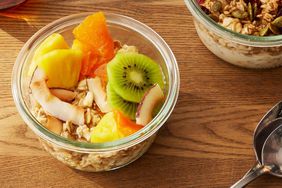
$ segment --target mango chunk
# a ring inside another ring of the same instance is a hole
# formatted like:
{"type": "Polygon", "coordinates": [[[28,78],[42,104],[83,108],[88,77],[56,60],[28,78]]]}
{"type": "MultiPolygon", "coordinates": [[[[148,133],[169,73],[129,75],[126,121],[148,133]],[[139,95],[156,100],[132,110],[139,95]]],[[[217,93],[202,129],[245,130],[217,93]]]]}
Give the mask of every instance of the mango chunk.
{"type": "Polygon", "coordinates": [[[80,50],[68,49],[57,49],[45,54],[45,55],[41,56],[37,61],[38,65],[39,68],[44,71],[44,72],[47,77],[47,84],[49,88],[60,88],[69,89],[74,88],[77,84],[81,67],[82,53],[80,50]]]}
{"type": "Polygon", "coordinates": [[[53,50],[58,49],[68,49],[69,47],[65,40],[64,40],[63,36],[57,33],[53,33],[53,34],[46,38],[39,46],[35,51],[32,61],[29,68],[28,75],[28,76],[32,76],[33,73],[37,66],[37,60],[43,55],[53,50]]]}

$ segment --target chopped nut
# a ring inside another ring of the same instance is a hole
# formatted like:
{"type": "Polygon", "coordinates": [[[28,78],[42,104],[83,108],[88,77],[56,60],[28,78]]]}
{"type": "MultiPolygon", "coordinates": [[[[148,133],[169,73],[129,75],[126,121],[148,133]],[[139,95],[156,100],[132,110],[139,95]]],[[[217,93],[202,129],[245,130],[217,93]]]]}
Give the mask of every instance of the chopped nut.
{"type": "Polygon", "coordinates": [[[138,51],[137,47],[133,46],[123,45],[121,49],[118,50],[118,53],[126,53],[131,52],[138,53],[138,51]]]}
{"type": "Polygon", "coordinates": [[[217,0],[218,1],[215,1],[211,8],[212,11],[215,12],[222,10],[222,3],[221,2],[217,0]]]}
{"type": "Polygon", "coordinates": [[[86,124],[89,124],[91,120],[91,113],[89,108],[87,108],[87,110],[85,114],[85,120],[86,124]]]}
{"type": "Polygon", "coordinates": [[[84,138],[88,141],[90,141],[90,135],[91,137],[90,132],[90,131],[88,127],[85,125],[81,126],[80,126],[76,129],[76,133],[79,139],[80,138],[84,138]]]}
{"type": "Polygon", "coordinates": [[[82,80],[78,83],[77,90],[83,91],[87,90],[87,86],[86,79],[82,80]]]}
{"type": "Polygon", "coordinates": [[[240,10],[236,10],[231,13],[233,17],[237,18],[242,19],[246,18],[248,15],[248,13],[246,12],[244,12],[240,10]]]}
{"type": "Polygon", "coordinates": [[[94,98],[94,94],[90,91],[88,91],[86,95],[81,104],[82,107],[91,107],[93,103],[94,98]]]}
{"type": "Polygon", "coordinates": [[[235,24],[235,26],[234,31],[240,33],[242,29],[242,24],[239,22],[235,24]]]}
{"type": "Polygon", "coordinates": [[[73,131],[74,127],[74,125],[69,121],[65,121],[67,122],[63,123],[63,130],[64,132],[68,132],[71,133],[73,131]]]}
{"type": "Polygon", "coordinates": [[[59,120],[56,118],[51,116],[47,116],[47,122],[45,126],[47,129],[59,135],[61,134],[63,127],[63,123],[59,120]]]}

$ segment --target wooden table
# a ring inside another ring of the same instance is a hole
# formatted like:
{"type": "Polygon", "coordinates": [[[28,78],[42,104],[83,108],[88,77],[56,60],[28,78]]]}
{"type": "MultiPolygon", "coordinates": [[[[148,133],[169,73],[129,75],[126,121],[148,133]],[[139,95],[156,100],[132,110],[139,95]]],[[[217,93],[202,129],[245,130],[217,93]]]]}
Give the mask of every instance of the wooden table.
{"type": "MultiPolygon", "coordinates": [[[[0,187],[120,187],[124,188],[141,187],[213,187],[217,188],[229,186],[241,177],[254,163],[254,156],[252,148],[252,133],[258,121],[268,109],[282,98],[282,69],[260,70],[249,70],[236,67],[228,64],[219,59],[203,46],[196,33],[193,25],[192,18],[182,0],[152,0],[148,1],[100,0],[91,1],[85,0],[29,0],[18,8],[2,12],[5,16],[0,16],[0,84],[1,91],[0,100],[0,167],[0,187]],[[75,13],[99,10],[123,14],[135,18],[150,26],[162,36],[170,46],[178,60],[181,76],[181,88],[178,102],[172,115],[161,131],[156,141],[147,153],[137,161],[128,166],[116,171],[100,173],[90,173],[75,171],[65,166],[42,150],[35,136],[19,116],[13,101],[11,91],[11,74],[14,62],[19,51],[25,42],[39,29],[45,25],[61,17],[75,13]],[[19,19],[13,18],[10,14],[16,14],[19,19]]],[[[274,177],[263,176],[248,187],[282,187],[282,180],[274,177]]]]}

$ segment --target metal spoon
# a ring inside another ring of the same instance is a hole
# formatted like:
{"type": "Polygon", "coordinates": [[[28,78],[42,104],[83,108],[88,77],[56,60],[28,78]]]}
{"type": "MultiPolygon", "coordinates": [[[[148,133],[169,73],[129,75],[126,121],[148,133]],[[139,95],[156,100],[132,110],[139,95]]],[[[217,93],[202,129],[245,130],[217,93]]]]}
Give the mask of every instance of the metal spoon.
{"type": "Polygon", "coordinates": [[[261,164],[262,160],[261,159],[261,155],[263,144],[264,144],[267,137],[274,128],[265,129],[266,127],[271,125],[270,123],[274,120],[278,118],[282,117],[282,101],[281,101],[275,105],[265,114],[256,127],[253,137],[253,147],[256,158],[256,163],[245,175],[245,176],[251,171],[259,164],[261,164]],[[268,132],[269,134],[266,133],[268,132]]]}
{"type": "Polygon", "coordinates": [[[232,186],[230,187],[233,188],[241,188],[245,186],[258,177],[263,174],[267,174],[267,173],[280,177],[282,177],[282,171],[280,171],[280,163],[282,168],[282,142],[281,138],[282,134],[282,118],[278,118],[278,119],[273,120],[266,128],[261,131],[260,136],[256,138],[259,139],[263,139],[266,137],[265,141],[262,147],[261,156],[262,161],[257,163],[244,177],[232,186]],[[280,158],[278,157],[276,156],[280,156],[280,158]],[[280,142],[277,141],[279,140],[280,142]]]}
{"type": "Polygon", "coordinates": [[[281,101],[275,105],[265,114],[256,127],[253,137],[253,147],[256,158],[256,163],[245,175],[245,176],[253,170],[256,169],[257,166],[261,164],[262,161],[261,156],[262,149],[264,144],[267,137],[274,128],[265,129],[266,127],[271,125],[270,123],[274,120],[278,118],[282,117],[282,101],[281,101]],[[266,133],[268,132],[269,134],[266,133]]]}

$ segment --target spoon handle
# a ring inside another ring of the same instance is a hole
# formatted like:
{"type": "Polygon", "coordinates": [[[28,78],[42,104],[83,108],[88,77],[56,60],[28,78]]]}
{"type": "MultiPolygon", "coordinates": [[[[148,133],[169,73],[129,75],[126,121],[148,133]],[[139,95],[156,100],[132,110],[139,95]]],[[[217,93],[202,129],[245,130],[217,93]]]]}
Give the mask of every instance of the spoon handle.
{"type": "Polygon", "coordinates": [[[257,170],[261,165],[260,163],[256,162],[252,168],[248,171],[246,173],[242,178],[246,177],[247,175],[257,170]]]}
{"type": "Polygon", "coordinates": [[[255,179],[261,175],[269,172],[270,170],[268,166],[265,166],[263,165],[258,164],[253,167],[255,168],[253,168],[243,177],[237,182],[229,188],[242,188],[249,184],[251,182],[255,179]]]}

